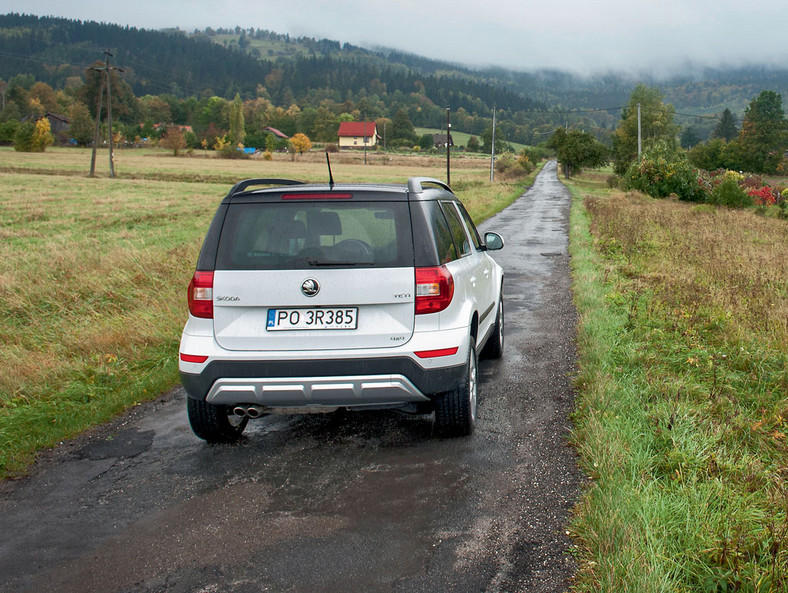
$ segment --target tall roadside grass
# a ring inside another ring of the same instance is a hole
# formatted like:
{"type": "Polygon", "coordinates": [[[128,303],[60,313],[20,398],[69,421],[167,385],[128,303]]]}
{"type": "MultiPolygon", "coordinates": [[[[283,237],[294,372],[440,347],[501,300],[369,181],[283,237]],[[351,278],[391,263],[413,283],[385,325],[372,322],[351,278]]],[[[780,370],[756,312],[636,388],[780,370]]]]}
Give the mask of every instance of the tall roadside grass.
{"type": "MultiPolygon", "coordinates": [[[[84,161],[85,151],[56,152],[57,176],[52,176],[52,154],[20,156],[9,150],[10,157],[24,159],[26,173],[0,171],[0,183],[4,190],[0,208],[0,415],[0,478],[22,473],[36,452],[113,417],[127,407],[148,400],[177,384],[177,347],[186,313],[185,293],[204,235],[218,204],[233,183],[246,177],[293,177],[306,180],[325,180],[325,162],[287,163],[230,163],[216,159],[189,159],[139,154],[125,156],[129,177],[87,179],[74,161],[84,161]],[[199,169],[192,170],[193,161],[200,161],[199,169]],[[181,168],[178,178],[169,174],[181,168]],[[222,182],[204,181],[215,176],[222,182]]],[[[521,193],[523,184],[484,184],[488,169],[464,168],[454,186],[476,220],[481,220],[511,203],[521,193]]],[[[410,173],[442,177],[442,170],[425,166],[415,173],[405,164],[373,167],[343,163],[347,176],[366,181],[404,182],[410,173]]]]}
{"type": "Polygon", "coordinates": [[[584,468],[591,480],[577,509],[572,528],[578,544],[580,565],[577,591],[788,591],[788,251],[788,223],[756,216],[752,212],[653,200],[634,194],[611,193],[590,179],[569,182],[574,197],[571,230],[575,298],[580,316],[578,392],[574,439],[584,468]]]}

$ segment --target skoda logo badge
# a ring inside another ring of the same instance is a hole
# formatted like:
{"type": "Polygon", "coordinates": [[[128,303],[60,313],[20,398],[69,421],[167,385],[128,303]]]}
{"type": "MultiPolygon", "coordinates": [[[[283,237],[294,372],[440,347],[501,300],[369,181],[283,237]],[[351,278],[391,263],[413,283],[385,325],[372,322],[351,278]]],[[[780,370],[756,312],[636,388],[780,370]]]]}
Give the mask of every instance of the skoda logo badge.
{"type": "Polygon", "coordinates": [[[304,281],[301,286],[301,290],[304,295],[308,297],[313,297],[319,293],[320,287],[319,283],[315,279],[309,278],[304,281]]]}

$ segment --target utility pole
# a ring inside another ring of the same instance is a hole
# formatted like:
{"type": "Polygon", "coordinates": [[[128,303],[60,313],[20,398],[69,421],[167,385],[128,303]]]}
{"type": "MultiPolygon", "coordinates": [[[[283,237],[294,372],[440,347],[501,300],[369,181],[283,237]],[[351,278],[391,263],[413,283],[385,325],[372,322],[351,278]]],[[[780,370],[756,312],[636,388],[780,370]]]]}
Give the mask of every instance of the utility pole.
{"type": "Polygon", "coordinates": [[[447,158],[447,185],[451,186],[450,175],[450,156],[451,134],[450,108],[446,108],[447,116],[447,138],[446,142],[447,158]]]}
{"type": "Polygon", "coordinates": [[[93,145],[91,160],[90,177],[95,177],[95,165],[97,148],[100,138],[100,122],[104,90],[104,78],[103,73],[99,73],[101,78],[96,116],[96,122],[93,145]]]}
{"type": "Polygon", "coordinates": [[[110,177],[114,179],[114,165],[112,119],[111,100],[111,71],[116,70],[123,73],[123,70],[116,67],[111,67],[109,60],[113,55],[108,48],[103,52],[105,55],[105,67],[91,67],[90,69],[99,72],[101,77],[98,106],[96,117],[96,125],[91,162],[90,176],[95,177],[95,164],[97,148],[100,138],[100,124],[104,90],[106,81],[107,106],[108,118],[109,154],[110,177]]]}
{"type": "Polygon", "coordinates": [[[495,137],[496,115],[496,109],[494,104],[493,111],[493,117],[491,146],[491,153],[490,176],[490,183],[494,182],[494,170],[495,148],[495,137]]]}
{"type": "Polygon", "coordinates": [[[110,178],[114,178],[114,166],[113,143],[113,135],[111,101],[111,82],[109,59],[112,55],[109,50],[105,50],[106,60],[105,73],[106,71],[107,97],[108,127],[109,161],[110,178]]]}
{"type": "Polygon", "coordinates": [[[642,147],[641,120],[641,103],[637,103],[638,127],[638,160],[640,160],[642,151],[642,147]]]}

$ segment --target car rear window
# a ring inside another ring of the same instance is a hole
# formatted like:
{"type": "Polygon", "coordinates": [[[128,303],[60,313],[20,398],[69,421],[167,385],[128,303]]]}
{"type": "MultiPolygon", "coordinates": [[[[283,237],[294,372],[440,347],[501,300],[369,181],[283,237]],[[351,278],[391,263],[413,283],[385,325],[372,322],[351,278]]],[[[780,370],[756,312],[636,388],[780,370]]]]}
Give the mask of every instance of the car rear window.
{"type": "Polygon", "coordinates": [[[290,202],[233,204],[229,207],[219,239],[216,268],[230,270],[258,270],[311,269],[317,267],[407,267],[413,265],[413,251],[409,210],[406,202],[354,202],[350,203],[324,202],[290,202]]]}

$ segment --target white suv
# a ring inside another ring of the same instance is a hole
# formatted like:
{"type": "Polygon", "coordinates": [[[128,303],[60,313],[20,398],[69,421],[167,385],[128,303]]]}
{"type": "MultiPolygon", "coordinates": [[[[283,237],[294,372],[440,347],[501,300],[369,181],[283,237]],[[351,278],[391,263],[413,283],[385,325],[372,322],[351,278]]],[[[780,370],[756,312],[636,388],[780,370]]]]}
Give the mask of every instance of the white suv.
{"type": "Polygon", "coordinates": [[[504,247],[502,237],[489,231],[482,240],[465,209],[446,184],[430,178],[410,178],[406,185],[308,185],[286,180],[252,179],[237,183],[221,203],[207,233],[188,292],[189,316],[181,337],[179,369],[188,398],[188,416],[195,435],[212,443],[238,440],[249,420],[273,413],[310,413],[391,408],[414,413],[435,412],[436,429],[444,436],[469,435],[475,427],[477,399],[477,353],[500,358],[504,342],[503,271],[487,252],[504,247]]]}

